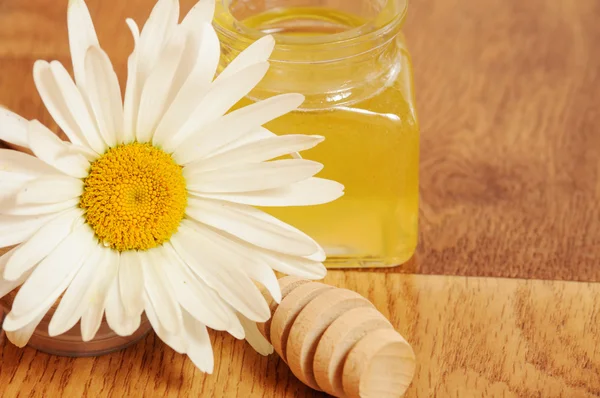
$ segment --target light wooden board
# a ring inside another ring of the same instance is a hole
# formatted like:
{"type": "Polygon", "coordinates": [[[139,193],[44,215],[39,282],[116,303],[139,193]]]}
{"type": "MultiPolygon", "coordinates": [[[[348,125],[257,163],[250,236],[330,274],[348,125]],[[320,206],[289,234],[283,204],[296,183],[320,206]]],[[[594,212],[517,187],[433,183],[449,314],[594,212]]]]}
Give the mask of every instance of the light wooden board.
{"type": "MultiPolygon", "coordinates": [[[[355,290],[369,298],[415,348],[418,365],[414,382],[407,393],[407,397],[565,397],[590,398],[600,395],[600,285],[571,282],[547,282],[543,281],[368,273],[332,271],[325,282],[355,290]]],[[[209,377],[196,370],[191,362],[167,347],[153,335],[127,350],[101,357],[72,359],[49,356],[30,349],[20,350],[6,342],[0,347],[0,396],[66,396],[70,397],[138,396],[143,392],[149,396],[264,397],[307,397],[322,396],[301,384],[277,357],[262,358],[245,344],[221,333],[212,334],[216,360],[215,373],[209,377]]]]}

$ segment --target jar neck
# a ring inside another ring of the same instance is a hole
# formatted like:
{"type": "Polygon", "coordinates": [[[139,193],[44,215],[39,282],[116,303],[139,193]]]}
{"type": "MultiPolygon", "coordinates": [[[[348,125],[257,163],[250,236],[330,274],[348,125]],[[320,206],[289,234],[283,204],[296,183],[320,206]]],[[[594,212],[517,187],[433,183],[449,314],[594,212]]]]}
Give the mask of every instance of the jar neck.
{"type": "MultiPolygon", "coordinates": [[[[254,99],[260,99],[282,93],[295,92],[304,94],[306,98],[303,109],[321,109],[359,101],[374,94],[397,75],[400,65],[398,61],[403,42],[398,37],[405,18],[407,5],[406,0],[388,0],[376,14],[357,27],[333,34],[313,35],[297,35],[274,34],[276,45],[270,60],[270,69],[266,76],[250,95],[254,99]]],[[[222,48],[221,69],[225,66],[254,41],[264,35],[263,31],[245,25],[244,21],[236,18],[230,8],[232,0],[217,0],[217,11],[215,17],[215,27],[220,38],[222,48]]],[[[367,3],[377,3],[377,0],[362,0],[367,3]]],[[[341,4],[359,4],[351,2],[342,2],[341,4]]]]}

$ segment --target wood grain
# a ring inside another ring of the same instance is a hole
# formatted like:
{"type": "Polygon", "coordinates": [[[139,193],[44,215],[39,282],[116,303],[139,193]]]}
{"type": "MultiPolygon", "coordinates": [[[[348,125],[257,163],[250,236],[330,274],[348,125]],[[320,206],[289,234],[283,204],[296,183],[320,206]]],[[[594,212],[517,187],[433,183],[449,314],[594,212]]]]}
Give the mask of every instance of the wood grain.
{"type": "Polygon", "coordinates": [[[421,183],[421,245],[416,267],[417,272],[468,275],[600,281],[600,117],[600,27],[597,23],[600,7],[598,0],[445,0],[413,0],[406,29],[415,69],[417,101],[422,130],[421,183]]]}
{"type": "MultiPolygon", "coordinates": [[[[412,344],[417,357],[416,377],[406,397],[497,397],[592,398],[600,395],[600,285],[587,283],[391,274],[331,271],[325,281],[334,285],[355,290],[371,300],[374,304],[412,344]]],[[[276,397],[324,397],[298,382],[283,362],[275,356],[261,357],[248,346],[223,333],[212,334],[216,363],[214,375],[207,376],[196,370],[190,361],[165,346],[152,334],[138,344],[124,351],[96,358],[73,359],[49,356],[30,349],[19,350],[5,342],[0,349],[0,395],[6,398],[20,395],[25,397],[60,396],[76,397],[139,396],[276,397]]]]}
{"type": "MultiPolygon", "coordinates": [[[[485,0],[413,0],[405,29],[414,61],[417,99],[422,129],[421,198],[421,245],[412,263],[386,272],[513,277],[600,281],[600,200],[600,60],[600,29],[596,22],[600,4],[597,0],[485,0]]],[[[35,92],[31,71],[35,59],[58,59],[70,68],[66,27],[66,0],[2,0],[0,9],[0,103],[28,118],[36,118],[58,131],[35,92]]],[[[142,23],[155,0],[102,1],[88,0],[102,46],[112,58],[123,87],[126,74],[126,59],[133,45],[123,19],[129,16],[142,23]]],[[[195,0],[181,0],[182,12],[186,12],[195,0]]]]}
{"type": "MultiPolygon", "coordinates": [[[[421,202],[421,243],[416,257],[405,266],[383,272],[330,272],[326,282],[352,289],[370,298],[416,349],[418,369],[408,397],[600,397],[600,284],[455,276],[403,275],[399,273],[437,274],[600,281],[600,77],[600,28],[596,22],[600,11],[598,0],[444,0],[413,0],[405,29],[414,61],[417,98],[422,129],[421,202]]],[[[0,397],[81,396],[173,396],[322,397],[298,382],[278,357],[261,358],[250,347],[224,334],[212,334],[216,363],[215,374],[206,376],[152,335],[127,350],[102,357],[73,359],[49,356],[30,349],[20,350],[0,340],[0,397]]],[[[35,92],[31,71],[35,59],[58,59],[70,68],[65,20],[67,0],[1,0],[0,5],[0,103],[26,117],[35,118],[58,131],[35,92]]],[[[126,62],[132,43],[123,19],[130,16],[139,22],[145,19],[154,0],[103,1],[87,0],[103,46],[111,56],[124,87],[126,62]]],[[[188,11],[194,0],[182,0],[182,11],[188,11]]]]}

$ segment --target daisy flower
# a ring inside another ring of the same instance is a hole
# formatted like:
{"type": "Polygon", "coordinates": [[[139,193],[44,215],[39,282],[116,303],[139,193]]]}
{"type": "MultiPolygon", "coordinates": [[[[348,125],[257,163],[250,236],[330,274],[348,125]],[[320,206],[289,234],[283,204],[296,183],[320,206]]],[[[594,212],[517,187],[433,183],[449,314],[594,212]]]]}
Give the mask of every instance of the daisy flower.
{"type": "Polygon", "coordinates": [[[258,282],[279,302],[282,296],[273,270],[314,280],[325,276],[323,249],[305,233],[252,206],[302,206],[327,203],[343,195],[343,186],[336,182],[314,177],[323,166],[294,154],[318,145],[324,137],[303,135],[275,135],[261,125],[298,108],[304,99],[300,94],[279,95],[230,112],[231,107],[250,92],[266,73],[274,41],[269,35],[249,46],[215,78],[220,54],[219,41],[211,25],[215,0],[200,0],[180,22],[178,0],[158,0],[141,32],[133,20],[127,20],[135,45],[128,61],[128,73],[124,99],[110,60],[100,46],[84,0],[71,0],[68,9],[68,28],[74,80],[60,62],[36,61],[33,70],[36,87],[45,105],[70,142],[64,142],[36,120],[29,121],[0,108],[0,139],[29,149],[35,156],[12,150],[0,149],[0,247],[15,246],[0,259],[0,297],[21,286],[3,325],[9,340],[23,347],[54,302],[60,301],[48,327],[50,336],[60,335],[79,323],[84,341],[93,340],[104,315],[109,326],[119,335],[131,335],[139,326],[144,311],[158,337],[179,353],[186,353],[198,368],[208,373],[213,370],[213,355],[207,327],[244,338],[263,355],[272,349],[257,331],[256,322],[263,322],[271,316],[258,282]]]}

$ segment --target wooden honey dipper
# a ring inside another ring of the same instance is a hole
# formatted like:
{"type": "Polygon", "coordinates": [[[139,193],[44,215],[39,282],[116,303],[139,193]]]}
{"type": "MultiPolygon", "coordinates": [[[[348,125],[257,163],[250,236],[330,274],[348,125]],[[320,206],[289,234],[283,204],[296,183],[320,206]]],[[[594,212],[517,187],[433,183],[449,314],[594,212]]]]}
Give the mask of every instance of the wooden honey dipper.
{"type": "Polygon", "coordinates": [[[389,398],[403,395],[413,378],[415,369],[415,357],[412,348],[390,323],[367,299],[355,292],[289,276],[279,279],[282,295],[281,304],[277,303],[265,293],[272,315],[270,320],[257,326],[261,333],[273,346],[275,350],[288,365],[296,377],[312,388],[340,398],[389,398]]]}

